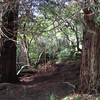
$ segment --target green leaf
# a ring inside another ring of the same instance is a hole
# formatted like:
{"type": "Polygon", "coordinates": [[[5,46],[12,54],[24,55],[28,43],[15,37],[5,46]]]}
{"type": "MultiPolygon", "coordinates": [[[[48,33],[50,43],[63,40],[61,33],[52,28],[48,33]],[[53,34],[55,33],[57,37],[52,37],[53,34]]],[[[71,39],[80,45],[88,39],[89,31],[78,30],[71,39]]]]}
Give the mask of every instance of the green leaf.
{"type": "Polygon", "coordinates": [[[61,100],[68,100],[68,97],[65,97],[61,100]]]}
{"type": "Polygon", "coordinates": [[[53,93],[50,97],[50,100],[56,100],[56,96],[53,95],[53,93]]]}
{"type": "Polygon", "coordinates": [[[78,100],[78,96],[74,96],[73,99],[74,100],[78,100]]]}

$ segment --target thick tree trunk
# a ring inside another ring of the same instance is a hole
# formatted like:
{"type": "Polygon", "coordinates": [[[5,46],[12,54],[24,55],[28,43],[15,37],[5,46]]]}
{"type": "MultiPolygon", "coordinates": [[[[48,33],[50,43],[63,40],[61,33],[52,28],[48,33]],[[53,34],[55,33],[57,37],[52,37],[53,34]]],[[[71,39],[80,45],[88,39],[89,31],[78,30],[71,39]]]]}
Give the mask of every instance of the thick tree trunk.
{"type": "Polygon", "coordinates": [[[80,85],[81,89],[81,92],[85,93],[92,92],[90,91],[94,90],[95,86],[96,88],[99,82],[100,77],[99,73],[100,75],[100,63],[99,65],[100,59],[100,31],[99,27],[94,20],[95,15],[91,10],[85,9],[84,10],[84,16],[85,26],[85,30],[83,34],[83,42],[82,57],[82,61],[80,71],[81,87],[80,85]]]}
{"type": "Polygon", "coordinates": [[[17,78],[16,77],[16,44],[15,40],[16,42],[17,32],[17,27],[18,11],[18,5],[16,5],[15,0],[10,0],[6,1],[8,2],[6,6],[3,10],[2,21],[2,26],[1,31],[2,29],[2,35],[0,39],[1,43],[0,41],[0,72],[1,76],[0,79],[1,77],[0,81],[3,82],[15,82],[17,78]]]}

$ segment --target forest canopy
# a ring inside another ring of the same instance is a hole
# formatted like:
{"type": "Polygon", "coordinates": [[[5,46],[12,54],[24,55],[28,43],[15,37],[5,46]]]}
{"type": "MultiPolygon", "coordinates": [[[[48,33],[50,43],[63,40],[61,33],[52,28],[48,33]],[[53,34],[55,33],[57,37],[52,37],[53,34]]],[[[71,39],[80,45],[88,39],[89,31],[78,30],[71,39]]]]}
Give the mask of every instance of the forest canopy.
{"type": "MultiPolygon", "coordinates": [[[[24,11],[22,11],[19,13],[23,12],[24,14],[19,15],[19,22],[18,37],[18,41],[22,40],[23,39],[27,39],[24,41],[26,41],[28,56],[31,64],[32,63],[36,62],[36,60],[38,60],[42,52],[46,54],[46,53],[51,57],[49,58],[53,57],[59,60],[63,59],[72,58],[76,57],[77,53],[80,53],[82,48],[82,19],[83,21],[81,9],[77,3],[73,2],[68,2],[68,5],[66,5],[66,2],[50,2],[42,1],[36,8],[35,6],[35,10],[24,11]]],[[[28,3],[26,3],[26,9],[28,10],[27,5],[28,7],[28,3]]],[[[31,9],[31,6],[30,8],[31,9]]]]}

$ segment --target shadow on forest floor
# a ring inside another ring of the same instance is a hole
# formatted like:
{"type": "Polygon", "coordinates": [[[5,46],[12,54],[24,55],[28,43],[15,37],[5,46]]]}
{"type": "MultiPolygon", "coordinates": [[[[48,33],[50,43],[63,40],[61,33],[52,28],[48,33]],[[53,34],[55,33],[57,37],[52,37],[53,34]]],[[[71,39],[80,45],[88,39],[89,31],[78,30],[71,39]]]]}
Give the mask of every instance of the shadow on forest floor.
{"type": "Polygon", "coordinates": [[[50,97],[52,95],[54,95],[56,98],[56,100],[61,100],[65,97],[68,96],[68,98],[66,100],[100,100],[99,98],[96,98],[96,96],[84,95],[83,96],[75,94],[75,91],[76,87],[79,83],[79,77],[80,61],[69,61],[58,64],[54,64],[48,63],[46,65],[42,65],[40,69],[36,71],[25,72],[24,74],[20,75],[19,80],[20,78],[20,83],[18,84],[4,83],[0,83],[0,100],[51,100],[50,97]],[[76,97],[74,96],[78,96],[78,99],[71,99],[72,97],[76,97]],[[86,99],[87,98],[89,99],[86,99]]]}

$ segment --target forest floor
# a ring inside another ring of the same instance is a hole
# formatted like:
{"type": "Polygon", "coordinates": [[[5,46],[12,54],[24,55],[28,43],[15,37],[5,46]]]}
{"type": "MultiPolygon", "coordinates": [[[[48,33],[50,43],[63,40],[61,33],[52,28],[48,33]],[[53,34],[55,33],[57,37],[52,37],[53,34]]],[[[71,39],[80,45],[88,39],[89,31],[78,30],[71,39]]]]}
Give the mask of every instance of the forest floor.
{"type": "Polygon", "coordinates": [[[19,77],[20,82],[15,84],[7,83],[0,83],[0,100],[63,100],[63,98],[65,98],[64,100],[100,100],[100,96],[95,94],[93,95],[83,94],[85,95],[79,94],[76,91],[77,87],[79,84],[79,79],[80,61],[78,60],[76,61],[68,61],[57,64],[52,64],[54,63],[49,62],[46,64],[41,65],[41,67],[37,70],[35,70],[31,69],[23,72],[19,77]],[[56,97],[56,99],[53,98],[56,97]]]}

